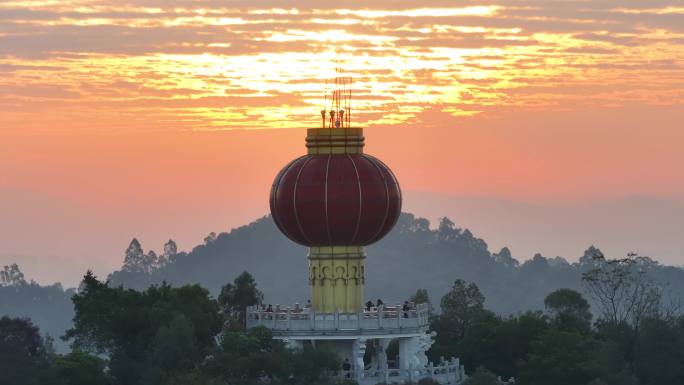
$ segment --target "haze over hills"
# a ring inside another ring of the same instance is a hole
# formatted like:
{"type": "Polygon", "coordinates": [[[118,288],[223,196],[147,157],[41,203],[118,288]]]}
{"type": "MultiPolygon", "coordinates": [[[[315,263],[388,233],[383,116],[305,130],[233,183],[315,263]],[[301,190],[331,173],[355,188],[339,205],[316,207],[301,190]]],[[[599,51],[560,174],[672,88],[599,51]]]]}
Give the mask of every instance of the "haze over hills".
{"type": "MultiPolygon", "coordinates": [[[[496,250],[468,230],[459,228],[447,218],[431,226],[428,220],[404,213],[395,228],[385,239],[367,248],[366,273],[366,299],[382,298],[387,302],[404,301],[419,288],[427,289],[435,305],[456,279],[475,282],[487,298],[486,307],[502,314],[511,314],[530,309],[542,309],[544,296],[556,289],[567,288],[582,290],[581,274],[592,266],[592,256],[598,253],[597,249],[589,247],[577,263],[570,263],[562,258],[537,255],[521,264],[508,249],[496,250]]],[[[121,270],[114,271],[108,277],[113,284],[139,289],[166,282],[175,285],[198,283],[217,295],[221,287],[246,270],[254,275],[267,303],[280,304],[304,303],[308,298],[306,248],[297,245],[281,235],[269,217],[264,218],[226,233],[212,234],[188,253],[176,250],[166,251],[163,262],[143,247],[131,253],[121,270]]],[[[72,312],[69,299],[74,291],[66,291],[59,285],[42,287],[34,283],[24,283],[0,286],[0,314],[32,317],[42,329],[58,337],[71,322],[72,312]]],[[[650,276],[660,284],[667,295],[677,300],[684,300],[684,268],[670,267],[648,260],[644,267],[650,276]]]]}
{"type": "Polygon", "coordinates": [[[681,231],[684,227],[684,201],[671,198],[635,195],[609,200],[598,200],[570,203],[531,203],[493,197],[462,197],[428,192],[406,191],[405,207],[407,212],[419,213],[434,222],[440,217],[446,216],[484,238],[493,250],[508,246],[519,260],[527,260],[537,253],[549,256],[561,256],[570,261],[576,261],[582,254],[587,245],[595,244],[608,256],[615,258],[634,252],[648,256],[665,264],[680,266],[684,263],[684,240],[681,236],[681,231]]]}
{"type": "MultiPolygon", "coordinates": [[[[267,212],[266,203],[256,207],[246,205],[237,212],[216,202],[198,202],[192,207],[149,207],[145,209],[153,215],[136,216],[139,209],[134,205],[123,207],[113,216],[101,210],[54,196],[18,191],[0,190],[0,211],[7,214],[0,217],[0,265],[18,262],[27,276],[43,284],[61,283],[67,287],[76,286],[85,270],[91,269],[102,277],[120,267],[123,250],[132,237],[137,237],[145,247],[158,251],[166,240],[173,237],[181,250],[189,250],[210,232],[239,226],[267,212]]],[[[492,251],[507,246],[519,261],[526,261],[539,252],[546,256],[561,256],[570,261],[577,261],[587,246],[594,244],[610,257],[618,257],[632,251],[648,256],[665,264],[679,266],[683,264],[684,242],[679,233],[684,226],[684,201],[651,196],[634,196],[611,200],[576,203],[536,203],[492,197],[463,197],[409,190],[404,192],[404,210],[430,219],[433,224],[442,216],[450,217],[459,227],[466,227],[487,241],[492,251]]]]}
{"type": "MultiPolygon", "coordinates": [[[[581,275],[590,265],[592,255],[600,252],[591,245],[587,245],[578,263],[571,263],[561,257],[536,255],[525,262],[519,262],[508,248],[494,249],[467,229],[459,228],[447,218],[431,226],[429,220],[404,213],[395,228],[385,239],[367,248],[366,271],[367,278],[366,291],[368,297],[381,297],[391,301],[403,301],[418,288],[426,288],[434,299],[439,299],[457,278],[477,283],[488,298],[488,307],[502,314],[509,314],[528,309],[542,309],[544,296],[557,288],[566,287],[581,290],[581,275]]],[[[254,275],[263,291],[268,302],[285,304],[305,301],[308,297],[306,248],[295,244],[281,235],[269,217],[264,217],[248,225],[237,228],[230,232],[207,237],[204,244],[198,246],[188,253],[183,252],[171,257],[169,263],[156,269],[149,267],[126,266],[109,276],[113,283],[141,289],[155,283],[166,281],[172,284],[199,283],[218,294],[220,287],[243,271],[248,271],[254,275]]],[[[668,285],[670,291],[684,297],[684,269],[664,266],[652,260],[649,267],[653,269],[654,278],[668,285]],[[679,277],[676,281],[671,274],[679,277]]]]}

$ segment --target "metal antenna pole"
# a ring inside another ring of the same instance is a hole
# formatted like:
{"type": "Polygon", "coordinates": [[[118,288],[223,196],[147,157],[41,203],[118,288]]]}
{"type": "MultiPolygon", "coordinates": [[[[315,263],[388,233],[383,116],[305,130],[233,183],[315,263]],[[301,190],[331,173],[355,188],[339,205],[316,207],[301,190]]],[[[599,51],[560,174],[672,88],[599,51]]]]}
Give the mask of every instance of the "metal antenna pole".
{"type": "Polygon", "coordinates": [[[349,115],[347,115],[349,127],[351,127],[351,111],[352,91],[352,86],[353,82],[351,77],[349,77],[349,109],[347,113],[349,115]]]}

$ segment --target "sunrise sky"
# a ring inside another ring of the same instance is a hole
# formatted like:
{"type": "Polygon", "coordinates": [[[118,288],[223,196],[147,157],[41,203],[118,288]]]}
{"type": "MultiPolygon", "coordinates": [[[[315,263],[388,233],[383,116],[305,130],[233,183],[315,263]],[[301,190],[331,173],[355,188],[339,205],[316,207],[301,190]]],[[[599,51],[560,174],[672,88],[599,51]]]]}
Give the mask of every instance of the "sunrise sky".
{"type": "Polygon", "coordinates": [[[343,1],[221,1],[143,0],[23,1],[0,1],[0,263],[18,261],[30,277],[46,282],[61,280],[73,284],[88,266],[104,274],[119,266],[124,249],[133,236],[157,251],[170,236],[186,251],[211,231],[225,231],[266,214],[270,182],[283,163],[303,152],[303,129],[318,123],[325,81],[341,66],[354,80],[353,121],[366,128],[367,151],[384,159],[395,171],[406,194],[405,209],[432,218],[445,215],[484,238],[494,251],[507,244],[521,260],[537,252],[575,260],[591,242],[615,255],[636,250],[667,263],[684,264],[684,122],[684,2],[656,0],[343,1]]]}

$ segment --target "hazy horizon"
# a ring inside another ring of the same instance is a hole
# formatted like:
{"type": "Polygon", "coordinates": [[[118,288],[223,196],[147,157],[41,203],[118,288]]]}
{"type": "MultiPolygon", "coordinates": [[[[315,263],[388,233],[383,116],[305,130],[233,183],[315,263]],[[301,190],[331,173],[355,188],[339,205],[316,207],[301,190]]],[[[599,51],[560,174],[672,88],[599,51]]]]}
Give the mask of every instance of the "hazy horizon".
{"type": "MultiPolygon", "coordinates": [[[[608,200],[559,204],[543,204],[495,197],[453,196],[430,192],[404,191],[404,211],[430,220],[432,228],[436,226],[438,218],[446,215],[460,227],[469,229],[488,244],[491,252],[497,252],[504,246],[509,248],[514,256],[522,262],[540,253],[546,257],[560,256],[574,263],[591,244],[597,246],[609,257],[621,257],[630,252],[637,252],[650,257],[664,264],[680,266],[684,252],[684,243],[680,240],[678,231],[684,226],[684,201],[661,197],[629,196],[608,200]],[[631,214],[619,214],[628,212],[639,213],[640,218],[627,219],[631,214]],[[590,215],[594,216],[591,223],[582,222],[590,215]]],[[[85,270],[92,269],[100,276],[104,277],[121,266],[125,249],[132,238],[139,239],[145,250],[152,249],[159,253],[164,242],[170,238],[176,241],[181,251],[189,251],[201,242],[209,232],[228,232],[232,229],[249,223],[268,213],[265,202],[262,212],[240,222],[238,218],[227,222],[225,226],[207,231],[200,230],[193,223],[181,221],[185,227],[170,223],[156,228],[149,228],[137,234],[130,233],[127,222],[121,222],[115,227],[107,227],[110,237],[103,237],[99,228],[92,228],[89,234],[75,231],[57,248],[49,241],[42,248],[29,245],[21,252],[0,250],[0,265],[17,262],[28,278],[43,284],[61,283],[66,287],[76,287],[85,270]],[[100,233],[101,251],[91,251],[99,244],[91,242],[100,233]],[[82,242],[89,245],[89,249],[79,249],[77,245],[82,242]],[[47,250],[43,253],[29,253],[32,247],[36,250],[47,250]],[[165,236],[164,229],[177,233],[165,236]],[[73,250],[75,255],[69,257],[68,250],[73,250]]],[[[210,226],[207,222],[220,222],[209,218],[201,225],[210,226]]],[[[3,227],[3,233],[7,237],[9,227],[3,227]]],[[[99,220],[94,217],[88,220],[95,224],[99,220]]]]}

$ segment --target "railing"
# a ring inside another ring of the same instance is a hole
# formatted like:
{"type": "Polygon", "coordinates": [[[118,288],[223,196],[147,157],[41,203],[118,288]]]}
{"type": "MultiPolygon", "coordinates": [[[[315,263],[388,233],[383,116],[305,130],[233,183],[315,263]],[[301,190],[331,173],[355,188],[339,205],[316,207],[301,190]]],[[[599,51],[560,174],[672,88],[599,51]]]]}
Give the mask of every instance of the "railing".
{"type": "Polygon", "coordinates": [[[317,313],[310,309],[294,309],[287,308],[283,310],[271,311],[256,307],[249,308],[247,312],[247,327],[265,326],[276,334],[328,334],[334,332],[338,334],[350,333],[371,334],[390,334],[419,332],[429,325],[429,309],[427,304],[420,304],[409,310],[403,310],[401,306],[385,306],[369,311],[361,311],[357,313],[317,313]]]}
{"type": "MultiPolygon", "coordinates": [[[[435,365],[431,363],[426,367],[414,369],[405,369],[405,370],[393,368],[389,369],[368,369],[364,370],[363,380],[359,384],[396,383],[411,381],[416,382],[421,379],[426,378],[431,378],[442,384],[459,384],[466,379],[464,368],[460,363],[458,359],[454,359],[435,365]]],[[[341,379],[347,378],[352,379],[357,379],[353,370],[348,371],[341,371],[329,374],[332,378],[341,379]]]]}

